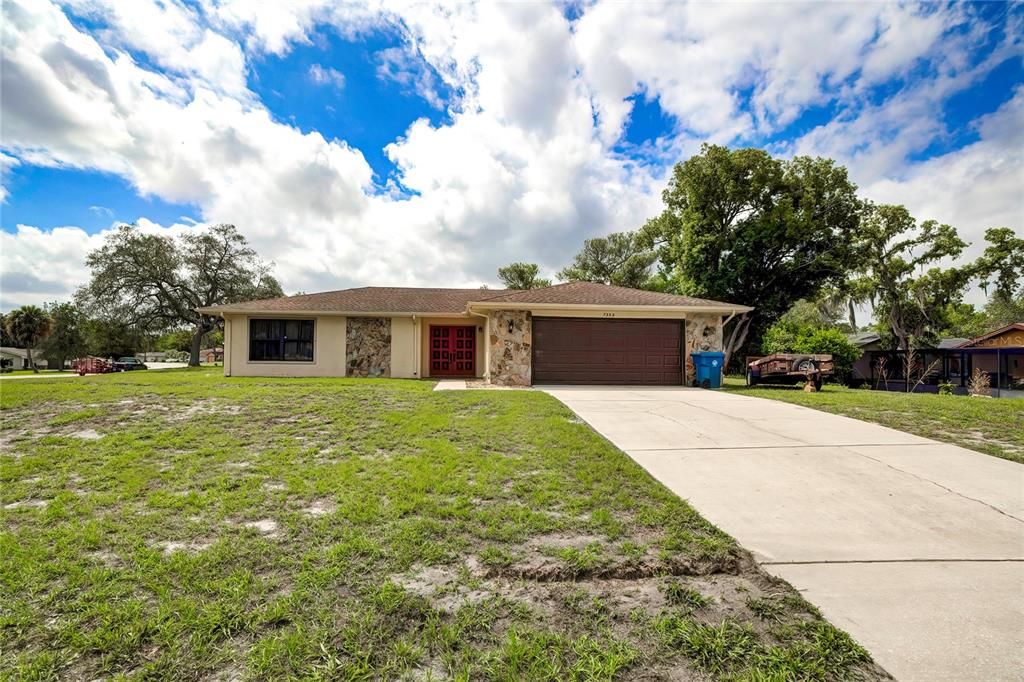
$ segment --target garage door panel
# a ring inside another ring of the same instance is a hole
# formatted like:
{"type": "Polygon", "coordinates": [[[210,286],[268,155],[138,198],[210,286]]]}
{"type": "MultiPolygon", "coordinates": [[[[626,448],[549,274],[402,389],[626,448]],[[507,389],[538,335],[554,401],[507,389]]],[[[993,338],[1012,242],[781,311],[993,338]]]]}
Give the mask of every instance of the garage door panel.
{"type": "Polygon", "coordinates": [[[537,318],[533,320],[533,377],[535,383],[678,385],[682,382],[682,322],[677,320],[616,320],[573,318],[537,318]]]}

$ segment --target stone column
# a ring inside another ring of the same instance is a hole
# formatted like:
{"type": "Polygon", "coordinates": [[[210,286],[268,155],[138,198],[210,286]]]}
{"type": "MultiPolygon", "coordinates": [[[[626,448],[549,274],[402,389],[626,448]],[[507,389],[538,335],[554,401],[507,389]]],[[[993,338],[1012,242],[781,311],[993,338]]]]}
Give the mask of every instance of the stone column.
{"type": "Polygon", "coordinates": [[[497,385],[528,386],[532,384],[532,315],[526,311],[493,311],[489,313],[488,328],[488,341],[490,353],[489,381],[497,385]]]}
{"type": "Polygon", "coordinates": [[[391,318],[374,318],[348,317],[346,327],[346,375],[352,377],[389,377],[391,370],[391,318]]]}
{"type": "Polygon", "coordinates": [[[723,337],[722,316],[713,314],[693,314],[687,316],[685,323],[684,358],[685,368],[684,385],[691,386],[695,376],[695,370],[691,356],[691,352],[710,351],[723,351],[723,337]]]}

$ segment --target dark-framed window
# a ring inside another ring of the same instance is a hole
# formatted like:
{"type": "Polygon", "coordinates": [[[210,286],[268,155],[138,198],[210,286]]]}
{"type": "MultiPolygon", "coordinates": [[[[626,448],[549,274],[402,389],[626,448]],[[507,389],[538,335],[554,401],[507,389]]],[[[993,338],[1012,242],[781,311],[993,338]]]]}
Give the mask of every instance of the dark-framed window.
{"type": "Polygon", "coordinates": [[[249,319],[249,361],[313,362],[314,350],[314,319],[249,319]]]}

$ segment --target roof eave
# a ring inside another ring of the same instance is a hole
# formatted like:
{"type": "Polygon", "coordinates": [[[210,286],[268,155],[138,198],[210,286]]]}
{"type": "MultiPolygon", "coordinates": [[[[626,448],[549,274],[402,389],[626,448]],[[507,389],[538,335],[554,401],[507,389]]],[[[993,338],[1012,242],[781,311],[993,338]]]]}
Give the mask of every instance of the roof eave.
{"type": "Polygon", "coordinates": [[[738,314],[752,311],[754,307],[728,304],[705,305],[582,304],[576,303],[531,303],[488,301],[468,302],[466,309],[459,310],[424,312],[320,310],[292,310],[215,307],[196,308],[196,312],[203,314],[216,316],[233,315],[279,315],[296,316],[303,315],[326,316],[362,317],[440,317],[463,316],[476,310],[548,310],[571,309],[579,310],[637,312],[676,312],[738,314]]]}
{"type": "Polygon", "coordinates": [[[543,303],[532,303],[487,301],[469,302],[467,309],[471,311],[475,309],[482,310],[547,310],[572,309],[602,311],[600,310],[639,312],[647,311],[656,312],[685,312],[730,314],[750,312],[754,307],[727,304],[713,305],[652,305],[634,304],[630,305],[614,304],[543,303]]]}
{"type": "Polygon", "coordinates": [[[371,311],[319,310],[240,309],[216,307],[214,308],[197,308],[196,311],[202,314],[215,316],[234,315],[267,315],[290,316],[327,316],[350,317],[460,317],[466,315],[466,310],[422,312],[371,311]]]}

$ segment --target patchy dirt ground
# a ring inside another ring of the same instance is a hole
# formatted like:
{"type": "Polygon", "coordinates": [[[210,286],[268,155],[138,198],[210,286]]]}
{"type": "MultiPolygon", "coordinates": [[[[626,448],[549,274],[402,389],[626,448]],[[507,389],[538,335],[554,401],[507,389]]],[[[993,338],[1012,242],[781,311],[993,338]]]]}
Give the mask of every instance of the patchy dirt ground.
{"type": "Polygon", "coordinates": [[[428,381],[227,379],[202,370],[94,377],[68,382],[20,382],[0,395],[0,651],[0,676],[13,679],[90,679],[115,675],[144,679],[455,679],[522,680],[889,679],[853,641],[827,623],[787,585],[762,573],[743,550],[545,394],[525,391],[432,392],[428,381]]]}

